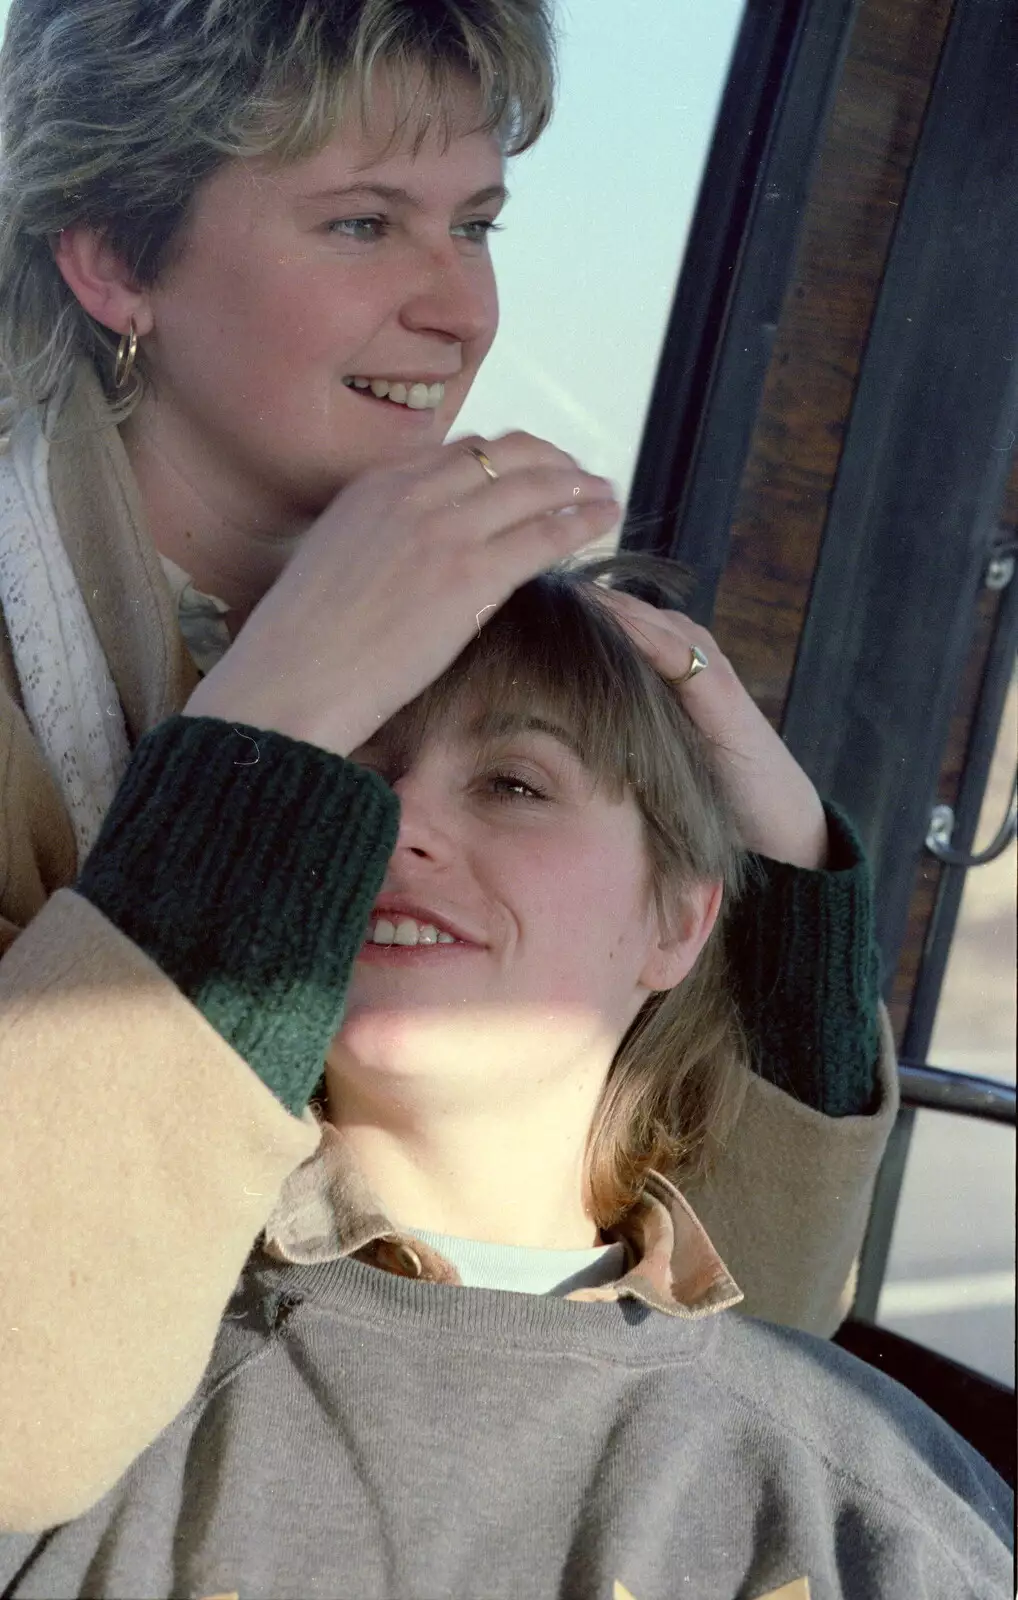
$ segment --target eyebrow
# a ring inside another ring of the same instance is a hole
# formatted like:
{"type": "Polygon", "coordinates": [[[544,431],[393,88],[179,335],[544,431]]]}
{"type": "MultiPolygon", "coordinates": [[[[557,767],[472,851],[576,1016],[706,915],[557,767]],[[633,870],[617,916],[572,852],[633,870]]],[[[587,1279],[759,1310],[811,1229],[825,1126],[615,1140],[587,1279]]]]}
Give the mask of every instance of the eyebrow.
{"type": "Polygon", "coordinates": [[[497,712],[487,712],[480,715],[470,727],[471,735],[480,740],[494,739],[529,733],[543,734],[552,738],[565,747],[582,765],[586,765],[585,759],[576,736],[563,726],[540,717],[520,717],[497,712]]]}
{"type": "MultiPolygon", "coordinates": [[[[326,189],[304,197],[311,200],[333,200],[364,196],[370,196],[417,210],[424,209],[422,202],[405,188],[383,184],[359,183],[344,187],[326,189]]],[[[456,209],[467,209],[495,200],[503,204],[509,200],[509,192],[504,184],[499,183],[487,186],[473,193],[460,202],[456,209]]]]}

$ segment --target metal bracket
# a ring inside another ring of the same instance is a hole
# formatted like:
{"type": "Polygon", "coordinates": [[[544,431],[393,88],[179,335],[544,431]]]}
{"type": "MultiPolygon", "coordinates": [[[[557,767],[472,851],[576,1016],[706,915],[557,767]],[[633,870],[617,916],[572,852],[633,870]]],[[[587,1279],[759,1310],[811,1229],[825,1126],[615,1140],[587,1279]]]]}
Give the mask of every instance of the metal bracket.
{"type": "Polygon", "coordinates": [[[1013,579],[1015,570],[1015,558],[1014,554],[995,553],[989,561],[984,577],[984,585],[986,589],[993,591],[1000,591],[1007,587],[1013,579]]]}
{"type": "Polygon", "coordinates": [[[932,809],[925,845],[927,852],[942,863],[966,869],[985,865],[1001,856],[1018,834],[1018,770],[1016,770],[1008,809],[1001,827],[988,846],[979,853],[968,853],[955,850],[950,846],[956,819],[952,807],[946,804],[938,804],[932,809]]]}
{"type": "Polygon", "coordinates": [[[997,545],[991,549],[983,580],[985,589],[998,592],[1008,587],[1014,577],[1018,552],[1018,541],[1011,540],[997,545]]]}

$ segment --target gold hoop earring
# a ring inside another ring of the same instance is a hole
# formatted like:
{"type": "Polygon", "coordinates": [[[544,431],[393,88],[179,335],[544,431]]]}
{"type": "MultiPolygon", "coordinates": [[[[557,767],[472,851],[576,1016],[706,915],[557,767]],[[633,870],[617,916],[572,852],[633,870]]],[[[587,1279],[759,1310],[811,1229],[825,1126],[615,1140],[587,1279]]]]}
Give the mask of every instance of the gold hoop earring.
{"type": "Polygon", "coordinates": [[[133,372],[138,348],[138,338],[135,323],[132,316],[130,323],[129,331],[122,335],[117,349],[114,376],[114,387],[119,393],[125,388],[133,372]]]}

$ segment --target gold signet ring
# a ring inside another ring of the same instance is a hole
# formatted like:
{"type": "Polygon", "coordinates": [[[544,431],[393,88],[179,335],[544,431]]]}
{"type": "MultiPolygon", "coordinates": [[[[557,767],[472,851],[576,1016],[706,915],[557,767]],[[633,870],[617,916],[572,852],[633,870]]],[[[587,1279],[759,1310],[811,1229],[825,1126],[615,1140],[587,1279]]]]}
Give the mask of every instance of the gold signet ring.
{"type": "Polygon", "coordinates": [[[685,674],[675,681],[680,685],[685,683],[707,668],[709,664],[706,654],[694,645],[690,647],[691,659],[689,668],[685,674]]]}
{"type": "Polygon", "coordinates": [[[498,480],[499,475],[484,451],[472,445],[465,445],[464,449],[472,455],[477,461],[489,479],[494,482],[498,480]]]}

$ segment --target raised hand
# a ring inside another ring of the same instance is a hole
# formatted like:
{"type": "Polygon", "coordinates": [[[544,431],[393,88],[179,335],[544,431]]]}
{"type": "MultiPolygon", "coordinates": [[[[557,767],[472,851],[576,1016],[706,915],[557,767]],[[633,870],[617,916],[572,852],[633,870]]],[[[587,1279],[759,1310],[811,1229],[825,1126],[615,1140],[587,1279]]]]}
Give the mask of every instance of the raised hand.
{"type": "Polygon", "coordinates": [[[493,441],[471,439],[436,447],[403,466],[367,472],[344,489],[305,535],[280,578],[256,608],[224,658],[199,685],[184,710],[190,715],[215,717],[277,731],[347,755],[442,672],[491,613],[523,582],[610,531],[620,512],[608,481],[582,471],[572,458],[545,441],[516,431],[493,441]],[[492,478],[468,447],[483,451],[496,477],[492,478]]]}
{"type": "Polygon", "coordinates": [[[745,847],[769,858],[808,868],[822,868],[827,860],[828,840],[824,809],[815,787],[748,694],[710,633],[681,612],[660,610],[628,594],[608,589],[602,596],[633,639],[661,675],[673,682],[684,706],[709,741],[719,779],[732,806],[745,847]],[[707,660],[707,668],[688,677],[694,645],[707,660]]]}

